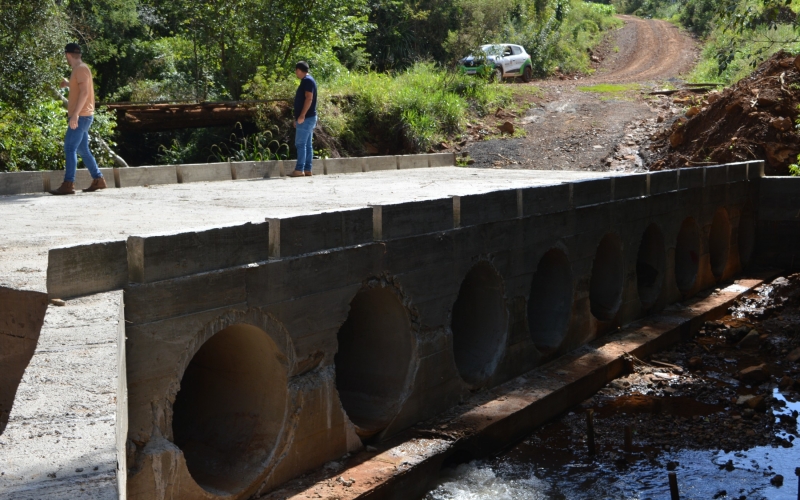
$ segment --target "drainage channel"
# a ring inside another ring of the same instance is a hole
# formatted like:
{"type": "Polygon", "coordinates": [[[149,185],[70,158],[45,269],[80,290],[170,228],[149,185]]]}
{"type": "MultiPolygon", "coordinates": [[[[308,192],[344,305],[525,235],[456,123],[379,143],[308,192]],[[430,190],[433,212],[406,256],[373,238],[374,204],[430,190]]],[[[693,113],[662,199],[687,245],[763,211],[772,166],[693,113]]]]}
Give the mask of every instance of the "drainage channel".
{"type": "MultiPolygon", "coordinates": [[[[537,428],[590,397],[612,380],[629,371],[630,357],[643,359],[672,345],[696,331],[706,322],[723,316],[733,302],[763,283],[761,278],[740,280],[707,296],[693,299],[652,316],[565,355],[544,366],[490,390],[477,393],[467,402],[390,440],[370,446],[364,451],[328,464],[321,470],[293,481],[264,497],[270,500],[315,498],[360,499],[421,498],[442,471],[449,464],[463,463],[495,454],[521,440],[537,428]]],[[[475,469],[478,475],[486,472],[475,469]]]]}
{"type": "Polygon", "coordinates": [[[775,279],[737,301],[723,318],[703,324],[693,336],[645,360],[631,358],[631,373],[612,381],[599,392],[543,426],[501,455],[444,468],[423,500],[470,500],[480,498],[527,500],[587,500],[601,498],[650,499],[672,498],[672,487],[682,499],[797,499],[800,458],[795,442],[800,434],[800,364],[800,274],[775,279]]]}

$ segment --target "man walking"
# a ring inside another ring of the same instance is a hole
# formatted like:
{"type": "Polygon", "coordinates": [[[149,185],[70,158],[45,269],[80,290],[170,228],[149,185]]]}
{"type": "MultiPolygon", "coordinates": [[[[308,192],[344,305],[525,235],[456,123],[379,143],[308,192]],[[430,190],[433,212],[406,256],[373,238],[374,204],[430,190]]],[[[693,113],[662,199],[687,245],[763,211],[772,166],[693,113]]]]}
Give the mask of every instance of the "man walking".
{"type": "Polygon", "coordinates": [[[93,120],[95,105],[95,97],[91,70],[82,60],[81,47],[75,43],[68,43],[65,48],[65,54],[67,61],[72,68],[72,72],[69,80],[63,79],[60,84],[61,88],[69,86],[68,107],[68,126],[64,141],[64,150],[66,157],[66,169],[64,181],[58,189],[50,190],[51,194],[58,195],[75,194],[74,185],[77,166],[77,154],[79,154],[94,180],[84,192],[91,192],[108,187],[88,146],[89,142],[89,136],[88,132],[93,120]]]}
{"type": "Polygon", "coordinates": [[[316,105],[317,101],[317,83],[309,73],[309,65],[302,61],[297,63],[295,73],[300,82],[294,101],[294,125],[296,129],[296,136],[295,143],[297,150],[297,161],[296,168],[289,177],[312,176],[313,147],[312,142],[314,129],[317,123],[316,105]]]}

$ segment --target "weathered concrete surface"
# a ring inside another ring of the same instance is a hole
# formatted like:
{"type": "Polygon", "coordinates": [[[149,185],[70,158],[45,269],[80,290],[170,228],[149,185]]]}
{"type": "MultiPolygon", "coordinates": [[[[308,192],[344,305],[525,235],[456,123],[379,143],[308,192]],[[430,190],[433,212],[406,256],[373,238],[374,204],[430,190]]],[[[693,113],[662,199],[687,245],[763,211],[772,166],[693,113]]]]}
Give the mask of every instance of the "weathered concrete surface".
{"type": "Polygon", "coordinates": [[[114,169],[114,176],[117,187],[122,188],[126,188],[140,186],[149,186],[167,184],[175,184],[178,182],[177,173],[177,168],[174,165],[170,166],[151,166],[114,169]]]}
{"type": "Polygon", "coordinates": [[[178,183],[209,182],[232,180],[231,166],[228,161],[223,163],[194,164],[186,165],[176,165],[178,183]]]}
{"type": "Polygon", "coordinates": [[[282,167],[282,161],[276,161],[254,162],[231,162],[231,172],[234,180],[251,179],[259,179],[278,178],[283,176],[282,167]]]}
{"type": "Polygon", "coordinates": [[[593,394],[608,382],[625,372],[625,356],[629,354],[643,358],[661,350],[694,332],[706,321],[721,317],[735,300],[762,283],[762,279],[743,279],[715,294],[668,309],[661,314],[635,323],[619,332],[599,340],[490,390],[478,393],[465,402],[432,420],[377,446],[374,451],[363,451],[342,461],[332,463],[317,472],[299,478],[260,498],[267,500],[300,500],[310,498],[335,498],[341,500],[374,500],[416,498],[428,490],[430,477],[435,477],[448,458],[460,456],[485,456],[497,452],[528,434],[538,426],[593,394]],[[345,482],[337,481],[342,476],[345,482]]]}
{"type": "Polygon", "coordinates": [[[366,172],[367,158],[330,158],[324,160],[325,172],[326,175],[344,174],[348,174],[366,172]]]}
{"type": "Polygon", "coordinates": [[[762,179],[759,192],[759,199],[757,207],[749,206],[750,213],[746,213],[750,224],[754,223],[752,211],[755,207],[758,211],[757,231],[754,236],[757,251],[761,254],[762,262],[772,262],[776,265],[795,270],[800,268],[800,178],[794,177],[772,177],[762,179]]]}
{"type": "MultiPolygon", "coordinates": [[[[0,197],[4,217],[3,230],[0,236],[0,285],[13,288],[46,291],[47,251],[52,248],[101,241],[125,240],[128,236],[183,231],[192,231],[252,222],[261,223],[268,217],[283,217],[420,200],[440,199],[452,195],[481,193],[495,190],[554,184],[576,179],[598,177],[596,173],[525,171],[468,170],[457,168],[416,169],[399,172],[395,168],[391,171],[341,176],[316,176],[306,179],[253,180],[208,184],[158,185],[148,180],[149,187],[104,190],[100,192],[63,197],[42,194],[0,197]]],[[[118,172],[141,173],[143,167],[118,169],[118,172]]],[[[151,167],[174,175],[174,167],[151,167]]],[[[383,157],[394,161],[396,157],[383,157]]]]}
{"type": "Polygon", "coordinates": [[[125,397],[118,392],[117,377],[118,342],[121,293],[116,292],[68,301],[65,307],[49,307],[36,350],[19,387],[7,428],[0,438],[0,498],[17,500],[40,499],[44,500],[75,499],[110,500],[118,498],[116,428],[118,398],[125,397]]]}
{"type": "Polygon", "coordinates": [[[430,168],[429,162],[428,155],[398,155],[397,158],[398,169],[402,170],[407,169],[426,168],[430,168]]]}
{"type": "Polygon", "coordinates": [[[59,298],[64,299],[122,288],[128,279],[127,251],[125,241],[114,241],[56,248],[50,249],[47,267],[47,292],[50,298],[59,298]]]}
{"type": "Polygon", "coordinates": [[[265,260],[269,259],[269,226],[267,222],[258,224],[248,223],[241,225],[195,232],[181,232],[177,234],[129,237],[127,241],[127,276],[118,287],[126,284],[128,280],[133,283],[146,283],[265,260]]]}
{"type": "Polygon", "coordinates": [[[14,402],[18,386],[35,350],[46,313],[48,302],[46,294],[37,292],[21,291],[0,287],[0,366],[2,370],[0,374],[0,436],[5,428],[14,402]]]}
{"type": "Polygon", "coordinates": [[[12,172],[10,173],[0,173],[0,195],[8,195],[32,193],[44,192],[44,172],[12,172]]]}
{"type": "Polygon", "coordinates": [[[377,157],[370,157],[366,158],[366,168],[368,172],[374,172],[386,170],[398,170],[398,161],[396,156],[379,156],[377,157]]]}

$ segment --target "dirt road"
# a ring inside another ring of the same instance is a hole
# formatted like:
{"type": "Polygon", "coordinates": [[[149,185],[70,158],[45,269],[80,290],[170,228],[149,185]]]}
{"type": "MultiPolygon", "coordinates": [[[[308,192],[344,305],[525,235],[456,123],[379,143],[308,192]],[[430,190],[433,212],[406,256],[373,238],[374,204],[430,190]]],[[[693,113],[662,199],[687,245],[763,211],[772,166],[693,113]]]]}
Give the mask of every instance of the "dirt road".
{"type": "MultiPolygon", "coordinates": [[[[658,116],[666,117],[679,112],[664,101],[644,99],[638,87],[620,92],[594,92],[591,88],[601,84],[640,84],[644,87],[653,87],[665,81],[676,82],[693,67],[697,57],[697,43],[672,24],[658,20],[648,20],[622,15],[625,26],[611,33],[596,52],[603,59],[591,77],[574,77],[570,80],[553,79],[531,83],[542,90],[541,96],[533,99],[533,106],[525,113],[510,120],[518,127],[525,127],[526,137],[520,138],[469,142],[464,149],[475,161],[475,167],[599,171],[642,170],[647,162],[647,138],[658,126],[658,116]]],[[[498,126],[510,118],[501,113],[487,122],[498,126]]]]}

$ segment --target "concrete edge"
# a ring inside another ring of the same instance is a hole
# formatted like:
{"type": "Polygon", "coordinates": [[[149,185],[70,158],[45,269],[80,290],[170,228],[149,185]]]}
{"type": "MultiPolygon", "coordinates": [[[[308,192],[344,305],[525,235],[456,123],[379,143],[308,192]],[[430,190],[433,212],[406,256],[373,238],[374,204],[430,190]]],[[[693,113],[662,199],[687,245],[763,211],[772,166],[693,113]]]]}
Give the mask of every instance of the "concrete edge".
{"type": "Polygon", "coordinates": [[[66,299],[106,292],[122,288],[128,281],[127,240],[101,242],[49,249],[46,282],[48,298],[66,299]]]}
{"type": "Polygon", "coordinates": [[[474,458],[499,451],[520,439],[559,414],[589,397],[606,384],[626,371],[625,357],[630,354],[642,358],[664,349],[693,333],[706,321],[722,317],[733,302],[774,275],[770,273],[760,278],[738,280],[716,294],[691,301],[682,308],[674,308],[661,314],[643,319],[615,334],[593,342],[495,388],[477,395],[461,407],[454,418],[440,417],[408,431],[395,439],[379,444],[376,451],[363,451],[348,459],[346,470],[322,470],[294,479],[281,488],[261,497],[268,500],[299,500],[307,498],[337,498],[341,500],[400,498],[415,498],[425,493],[431,476],[436,474],[448,458],[462,456],[474,458]],[[336,481],[336,477],[357,478],[355,483],[336,481]],[[416,455],[406,450],[425,450],[416,455]]]}

